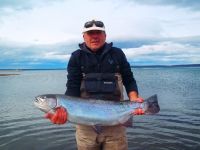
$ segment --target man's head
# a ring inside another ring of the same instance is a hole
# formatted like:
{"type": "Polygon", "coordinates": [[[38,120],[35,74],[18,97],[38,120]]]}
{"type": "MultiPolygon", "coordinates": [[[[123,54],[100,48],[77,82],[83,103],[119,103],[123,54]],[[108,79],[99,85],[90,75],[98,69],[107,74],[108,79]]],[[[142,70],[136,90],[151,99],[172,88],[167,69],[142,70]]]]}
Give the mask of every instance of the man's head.
{"type": "Polygon", "coordinates": [[[100,21],[92,20],[93,21],[89,21],[85,23],[83,31],[83,35],[84,41],[87,47],[89,47],[92,51],[96,52],[99,49],[105,44],[106,36],[104,23],[100,21]]]}

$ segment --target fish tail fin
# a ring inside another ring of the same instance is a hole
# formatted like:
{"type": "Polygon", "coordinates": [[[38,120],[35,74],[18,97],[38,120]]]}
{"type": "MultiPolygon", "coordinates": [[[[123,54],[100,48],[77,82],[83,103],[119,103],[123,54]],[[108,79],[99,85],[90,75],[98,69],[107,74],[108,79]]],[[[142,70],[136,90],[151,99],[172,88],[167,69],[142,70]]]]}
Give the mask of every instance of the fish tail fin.
{"type": "Polygon", "coordinates": [[[158,105],[157,95],[156,94],[146,99],[144,103],[145,106],[144,107],[145,114],[155,114],[159,112],[160,110],[159,103],[158,105]]]}

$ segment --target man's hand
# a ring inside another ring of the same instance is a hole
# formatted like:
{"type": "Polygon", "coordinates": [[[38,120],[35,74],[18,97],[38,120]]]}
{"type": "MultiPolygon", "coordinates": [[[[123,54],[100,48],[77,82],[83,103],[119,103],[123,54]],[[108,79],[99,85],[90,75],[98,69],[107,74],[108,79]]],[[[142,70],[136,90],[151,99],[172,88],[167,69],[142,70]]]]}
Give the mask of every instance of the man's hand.
{"type": "Polygon", "coordinates": [[[143,103],[144,101],[144,99],[140,97],[139,97],[135,99],[130,99],[130,101],[133,101],[139,103],[143,103]]]}
{"type": "Polygon", "coordinates": [[[128,95],[130,100],[131,101],[141,103],[145,102],[144,101],[144,99],[140,97],[138,97],[138,93],[134,91],[130,91],[128,95]]]}
{"type": "Polygon", "coordinates": [[[134,110],[133,113],[135,115],[143,115],[145,113],[142,108],[138,108],[134,110]]]}
{"type": "Polygon", "coordinates": [[[67,122],[67,112],[65,108],[61,107],[57,108],[55,113],[54,114],[50,113],[47,113],[45,117],[45,118],[49,119],[52,123],[57,124],[63,124],[67,122]]]}

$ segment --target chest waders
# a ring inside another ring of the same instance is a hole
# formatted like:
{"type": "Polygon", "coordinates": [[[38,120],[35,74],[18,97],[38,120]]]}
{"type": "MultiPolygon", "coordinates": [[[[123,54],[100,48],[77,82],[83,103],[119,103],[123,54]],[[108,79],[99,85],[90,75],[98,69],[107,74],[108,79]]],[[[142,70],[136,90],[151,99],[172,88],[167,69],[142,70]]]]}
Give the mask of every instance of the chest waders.
{"type": "MultiPolygon", "coordinates": [[[[80,125],[76,125],[76,136],[77,146],[78,150],[127,150],[128,146],[126,136],[126,128],[123,126],[118,125],[114,126],[92,126],[80,125]]],[[[81,83],[81,87],[80,89],[81,93],[81,97],[86,99],[89,98],[101,99],[105,100],[120,101],[124,99],[123,94],[123,87],[122,78],[120,74],[118,73],[108,73],[104,74],[100,73],[92,73],[88,74],[83,74],[83,79],[81,83]]]]}
{"type": "MultiPolygon", "coordinates": [[[[126,127],[120,125],[112,126],[92,126],[80,125],[76,125],[76,136],[77,146],[78,150],[127,150],[128,146],[126,136],[126,127]]],[[[84,67],[84,65],[81,65],[82,75],[82,79],[80,89],[80,96],[83,98],[87,99],[91,98],[98,99],[116,101],[120,101],[124,100],[123,91],[123,86],[122,77],[120,73],[120,68],[118,62],[119,61],[115,61],[115,57],[113,57],[113,61],[115,62],[115,73],[88,73],[87,67],[84,67]]],[[[83,57],[80,57],[81,64],[85,64],[84,63],[83,57]]],[[[100,69],[99,72],[101,72],[100,69]]]]}
{"type": "Polygon", "coordinates": [[[122,78],[120,74],[118,73],[94,73],[84,74],[83,72],[83,78],[82,80],[80,90],[82,99],[83,98],[90,98],[106,100],[118,101],[122,101],[124,99],[123,92],[123,87],[122,78]]]}

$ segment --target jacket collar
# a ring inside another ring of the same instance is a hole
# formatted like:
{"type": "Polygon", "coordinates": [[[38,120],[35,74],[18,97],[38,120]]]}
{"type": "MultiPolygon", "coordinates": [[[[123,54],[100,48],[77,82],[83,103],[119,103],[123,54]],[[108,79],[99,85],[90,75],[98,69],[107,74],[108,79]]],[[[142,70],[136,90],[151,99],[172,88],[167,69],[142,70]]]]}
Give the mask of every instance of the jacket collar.
{"type": "MultiPolygon", "coordinates": [[[[103,45],[103,50],[102,55],[104,55],[106,53],[112,48],[113,44],[112,42],[110,43],[105,43],[104,47],[103,45]]],[[[86,45],[84,41],[83,43],[79,44],[80,49],[84,51],[85,52],[93,54],[92,53],[90,49],[89,51],[89,49],[86,45]]]]}

